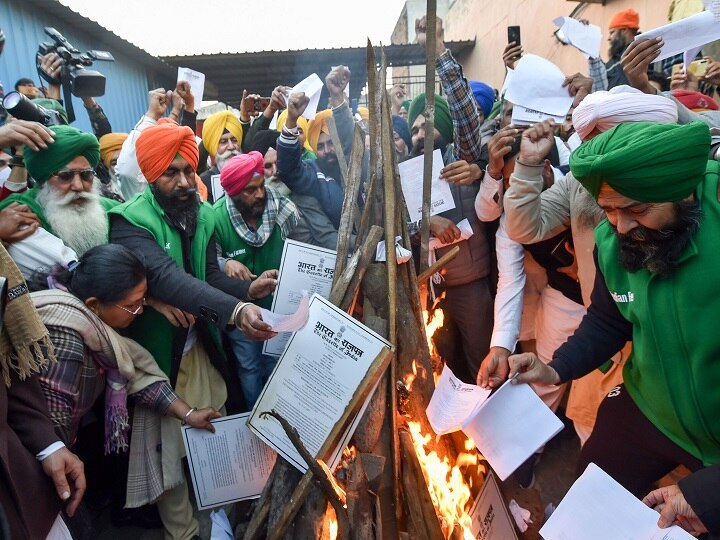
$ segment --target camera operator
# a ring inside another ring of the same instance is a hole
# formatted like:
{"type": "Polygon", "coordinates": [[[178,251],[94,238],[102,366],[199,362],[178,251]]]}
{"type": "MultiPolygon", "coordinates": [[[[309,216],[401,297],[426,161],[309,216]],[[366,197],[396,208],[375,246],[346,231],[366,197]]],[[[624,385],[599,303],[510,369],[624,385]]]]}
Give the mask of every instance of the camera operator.
{"type": "MultiPolygon", "coordinates": [[[[48,81],[48,86],[46,92],[46,97],[62,103],[61,94],[61,83],[60,76],[66,61],[55,52],[51,52],[41,57],[39,69],[43,78],[48,81]]],[[[85,108],[88,114],[94,134],[99,139],[104,135],[112,132],[112,127],[101,106],[90,96],[81,96],[85,108]]]]}

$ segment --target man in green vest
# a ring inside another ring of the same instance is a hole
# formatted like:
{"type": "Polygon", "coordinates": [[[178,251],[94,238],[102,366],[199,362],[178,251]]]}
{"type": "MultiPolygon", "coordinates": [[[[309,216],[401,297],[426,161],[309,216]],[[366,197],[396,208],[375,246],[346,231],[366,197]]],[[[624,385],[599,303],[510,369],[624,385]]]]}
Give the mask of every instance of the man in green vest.
{"type": "MultiPolygon", "coordinates": [[[[263,155],[257,150],[231,158],[221,171],[221,183],[226,195],[214,204],[216,235],[219,250],[220,264],[224,266],[225,275],[235,278],[249,280],[266,271],[279,268],[285,240],[299,222],[299,212],[293,203],[273,189],[265,186],[263,155]]],[[[262,342],[250,340],[240,331],[233,329],[227,334],[235,356],[236,366],[247,407],[253,406],[277,361],[275,357],[262,354],[262,342]]],[[[256,302],[268,310],[272,303],[272,295],[256,302]]]]}
{"type": "MultiPolygon", "coordinates": [[[[93,175],[100,158],[99,145],[95,136],[67,125],[58,125],[50,128],[54,142],[35,151],[26,145],[23,150],[23,161],[28,174],[36,181],[35,187],[12,195],[0,202],[0,210],[15,203],[23,205],[38,218],[40,226],[63,243],[73,251],[76,259],[92,247],[107,243],[109,226],[106,211],[119,203],[100,196],[100,184],[93,175]]],[[[70,262],[65,260],[57,260],[54,254],[58,252],[54,239],[48,235],[43,235],[42,239],[33,244],[33,250],[39,250],[37,260],[45,261],[47,266],[57,262],[70,262]]],[[[22,258],[17,261],[25,275],[30,275],[37,269],[28,267],[22,258]]]]}
{"type": "MultiPolygon", "coordinates": [[[[220,409],[233,394],[227,391],[233,379],[219,341],[219,330],[231,324],[241,329],[249,338],[263,340],[275,335],[267,324],[262,321],[258,306],[237,299],[259,299],[273,292],[278,272],[266,272],[254,281],[234,279],[224,275],[218,268],[214,212],[209,204],[200,202],[196,189],[197,179],[198,150],[192,129],[168,122],[147,128],[136,140],[136,153],[139,166],[149,184],[145,191],[129,201],[111,210],[111,242],[123,244],[144,259],[148,278],[148,296],[165,304],[150,304],[128,329],[128,334],[152,353],[159,366],[169,377],[177,394],[195,408],[212,407],[220,409]]],[[[181,483],[163,494],[156,503],[168,538],[187,540],[198,534],[198,523],[193,517],[186,483],[181,483]]],[[[183,452],[178,422],[176,443],[183,452]]],[[[177,459],[173,466],[179,468],[181,463],[177,459]]]]}
{"type": "MultiPolygon", "coordinates": [[[[716,329],[720,302],[720,250],[719,163],[709,160],[710,129],[702,122],[683,124],[623,123],[583,144],[570,156],[572,174],[597,200],[607,217],[595,229],[597,273],[589,310],[575,334],[555,352],[552,362],[546,366],[533,354],[510,356],[510,377],[518,373],[515,383],[532,382],[557,384],[583,376],[594,369],[632,338],[633,350],[623,369],[624,384],[613,389],[600,406],[594,431],[581,451],[578,473],[593,461],[638,497],[646,493],[651,484],[681,464],[694,471],[671,490],[658,490],[646,498],[646,503],[665,507],[659,526],[668,526],[679,514],[681,524],[694,532],[720,533],[720,422],[716,421],[720,410],[720,335],[716,329]]],[[[532,129],[522,137],[532,140],[535,135],[532,129]]]]}

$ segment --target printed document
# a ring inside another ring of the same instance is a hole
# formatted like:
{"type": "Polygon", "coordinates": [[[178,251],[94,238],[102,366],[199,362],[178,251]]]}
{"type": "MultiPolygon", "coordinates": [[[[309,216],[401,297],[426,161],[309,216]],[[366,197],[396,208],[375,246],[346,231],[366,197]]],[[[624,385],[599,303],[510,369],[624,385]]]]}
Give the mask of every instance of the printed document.
{"type": "MultiPolygon", "coordinates": [[[[402,162],[398,166],[402,189],[409,215],[411,221],[419,221],[422,217],[424,156],[419,156],[402,162]]],[[[430,215],[434,215],[456,208],[448,182],[440,179],[440,172],[444,166],[441,149],[435,149],[433,153],[430,215]]]]}
{"type": "Polygon", "coordinates": [[[206,430],[183,426],[182,435],[185,446],[189,468],[198,508],[203,509],[259,497],[266,483],[276,458],[276,453],[253,434],[247,424],[250,412],[236,415],[223,417],[212,421],[217,432],[213,433],[206,430]]]}
{"type": "Polygon", "coordinates": [[[429,423],[437,435],[442,435],[460,430],[464,422],[469,419],[490,394],[491,390],[475,385],[464,383],[455,376],[446,364],[443,369],[426,411],[429,423]]]}

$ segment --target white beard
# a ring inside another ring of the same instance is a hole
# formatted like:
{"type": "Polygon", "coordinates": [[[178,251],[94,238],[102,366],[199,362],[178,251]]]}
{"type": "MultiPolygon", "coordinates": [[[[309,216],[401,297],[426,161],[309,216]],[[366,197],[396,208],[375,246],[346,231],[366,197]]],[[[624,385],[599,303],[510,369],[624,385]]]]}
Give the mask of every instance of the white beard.
{"type": "Polygon", "coordinates": [[[239,151],[235,151],[229,150],[221,154],[216,154],[215,158],[215,162],[217,167],[220,172],[226,163],[233,157],[242,153],[239,151]]]}
{"type": "Polygon", "coordinates": [[[99,186],[95,181],[91,193],[84,192],[80,193],[70,192],[64,195],[46,183],[42,187],[37,197],[38,203],[43,207],[46,220],[54,232],[63,242],[80,256],[93,247],[107,243],[108,231],[108,220],[104,209],[99,201],[99,186]],[[71,204],[78,198],[86,200],[81,204],[71,204]]]}

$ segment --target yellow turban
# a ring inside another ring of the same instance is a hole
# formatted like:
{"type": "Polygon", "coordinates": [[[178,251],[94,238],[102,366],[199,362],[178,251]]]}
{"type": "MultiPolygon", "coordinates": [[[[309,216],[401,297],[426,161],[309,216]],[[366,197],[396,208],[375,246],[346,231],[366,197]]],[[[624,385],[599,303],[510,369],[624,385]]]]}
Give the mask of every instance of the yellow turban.
{"type": "MultiPolygon", "coordinates": [[[[298,127],[302,130],[305,135],[305,141],[304,148],[309,151],[313,151],[309,144],[308,139],[309,124],[306,118],[302,117],[298,117],[296,122],[298,127]]],[[[286,122],[287,116],[287,108],[279,114],[276,127],[277,131],[281,132],[286,122]]]]}
{"type": "Polygon", "coordinates": [[[230,111],[222,111],[211,115],[204,121],[202,132],[203,145],[210,155],[214,157],[217,153],[220,139],[226,129],[237,139],[239,145],[242,142],[243,130],[242,126],[238,118],[230,111]]]}
{"type": "Polygon", "coordinates": [[[363,120],[369,121],[369,109],[366,107],[359,106],[361,107],[357,107],[357,112],[363,120]]]}
{"type": "Polygon", "coordinates": [[[316,153],[317,144],[321,133],[330,134],[328,123],[328,119],[332,116],[332,109],[327,109],[322,111],[318,111],[315,117],[315,119],[310,122],[308,131],[306,133],[306,139],[310,145],[312,151],[316,153]]]}
{"type": "Polygon", "coordinates": [[[102,136],[99,140],[101,158],[107,168],[109,169],[113,154],[121,149],[124,142],[128,138],[128,133],[110,133],[102,136]]]}

